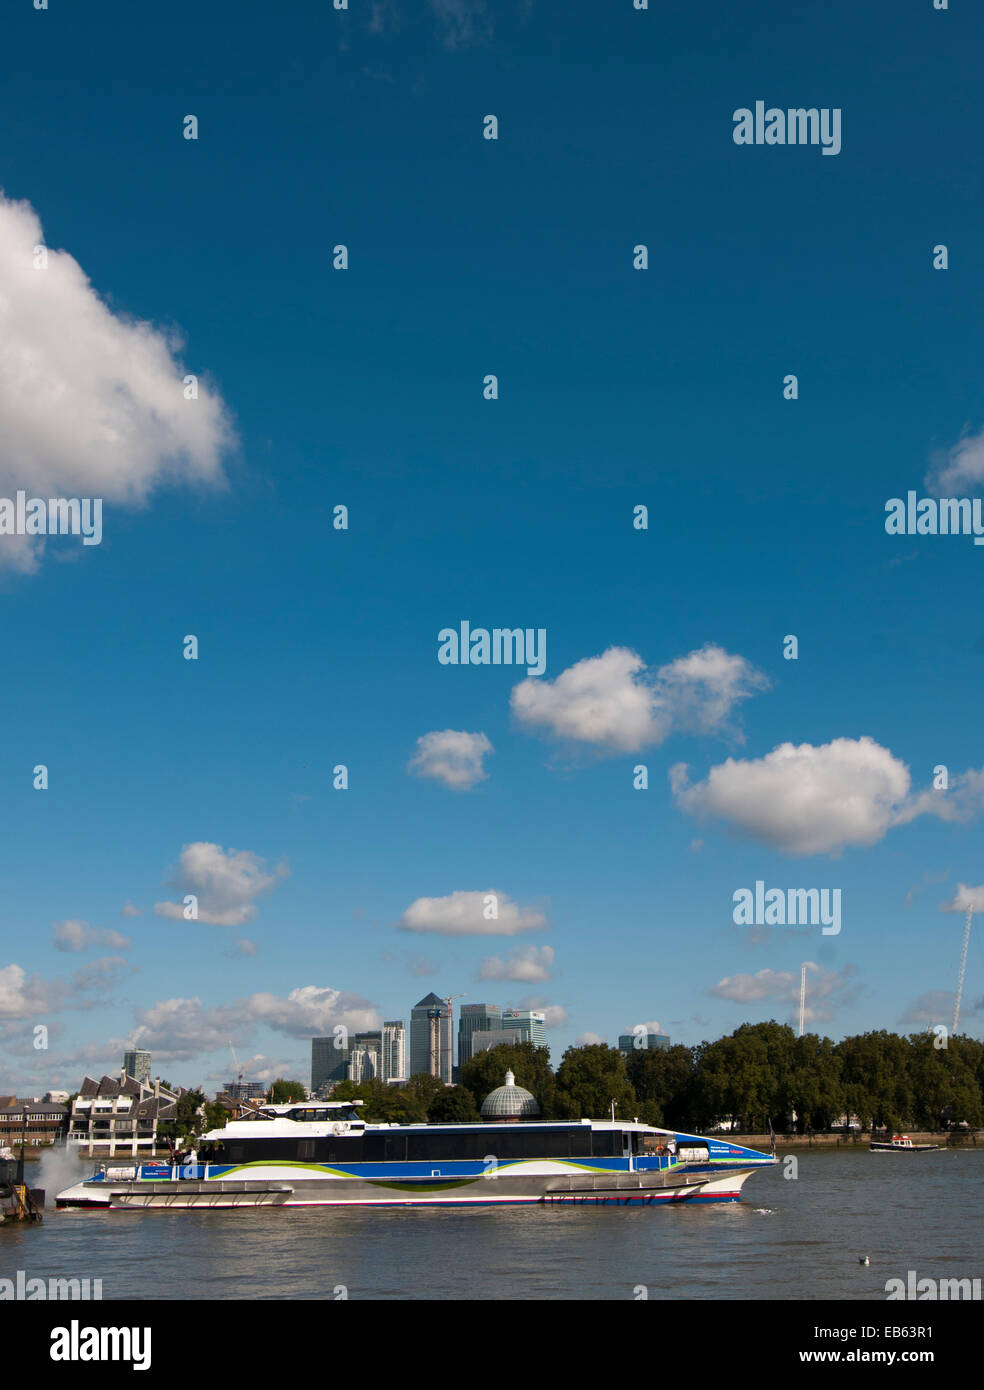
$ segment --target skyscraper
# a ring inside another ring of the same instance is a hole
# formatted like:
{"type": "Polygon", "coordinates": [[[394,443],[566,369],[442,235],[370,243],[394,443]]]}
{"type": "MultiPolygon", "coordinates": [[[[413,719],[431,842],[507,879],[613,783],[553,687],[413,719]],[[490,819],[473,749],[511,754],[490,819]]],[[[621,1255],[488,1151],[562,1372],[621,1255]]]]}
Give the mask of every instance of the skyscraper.
{"type": "Polygon", "coordinates": [[[325,1086],[346,1079],[348,1065],[351,1054],[351,1042],[344,1033],[337,1037],[333,1036],[312,1038],[311,1090],[313,1095],[317,1095],[325,1086]]]}
{"type": "Polygon", "coordinates": [[[386,1082],[407,1079],[406,1026],[404,1020],[384,1021],[382,1029],[382,1079],[386,1082]]]}
{"type": "Polygon", "coordinates": [[[458,1040],[458,1064],[460,1068],[473,1054],[473,1036],[476,1031],[493,1031],[501,1028],[501,1011],[498,1005],[483,1003],[461,1005],[459,1013],[458,1040]]]}
{"type": "Polygon", "coordinates": [[[649,1048],[668,1048],[670,1044],[670,1036],[648,1031],[640,1025],[639,1029],[629,1034],[618,1035],[618,1049],[626,1057],[630,1056],[634,1051],[649,1048]]]}
{"type": "Polygon", "coordinates": [[[502,1013],[501,1027],[505,1029],[515,1029],[521,1034],[515,1041],[531,1041],[537,1047],[547,1047],[545,1023],[545,1013],[541,1011],[529,1010],[505,1009],[502,1013]]]}
{"type": "Polygon", "coordinates": [[[450,1009],[443,999],[432,992],[411,1009],[410,1036],[410,1074],[430,1073],[430,1012],[435,1009],[439,1010],[438,1029],[439,1050],[438,1073],[445,1082],[450,1084],[452,1077],[453,1059],[450,1009]]]}
{"type": "Polygon", "coordinates": [[[145,1084],[150,1084],[151,1064],[151,1055],[150,1051],[134,1050],[124,1051],[122,1067],[126,1074],[145,1084]]]}

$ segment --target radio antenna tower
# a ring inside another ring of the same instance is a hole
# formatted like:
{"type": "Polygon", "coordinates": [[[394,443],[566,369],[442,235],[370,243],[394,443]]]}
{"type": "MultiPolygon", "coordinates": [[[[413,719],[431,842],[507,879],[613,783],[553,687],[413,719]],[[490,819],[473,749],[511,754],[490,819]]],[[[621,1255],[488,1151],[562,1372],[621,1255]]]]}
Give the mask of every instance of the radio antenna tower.
{"type": "Polygon", "coordinates": [[[974,909],[972,905],[967,909],[957,986],[951,1035],[957,1035],[969,943],[971,924],[974,909]]]}

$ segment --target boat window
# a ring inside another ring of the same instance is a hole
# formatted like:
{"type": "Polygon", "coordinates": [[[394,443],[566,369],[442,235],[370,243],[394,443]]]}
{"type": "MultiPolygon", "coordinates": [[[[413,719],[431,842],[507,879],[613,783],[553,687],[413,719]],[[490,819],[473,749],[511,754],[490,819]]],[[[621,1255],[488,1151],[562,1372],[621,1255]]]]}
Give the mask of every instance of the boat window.
{"type": "Polygon", "coordinates": [[[303,1160],[312,1160],[315,1156],[315,1143],[314,1139],[303,1139],[298,1142],[297,1158],[303,1160]]]}
{"type": "Polygon", "coordinates": [[[615,1130],[593,1130],[592,1135],[592,1156],[608,1157],[619,1156],[623,1153],[623,1143],[622,1132],[615,1130]]]}

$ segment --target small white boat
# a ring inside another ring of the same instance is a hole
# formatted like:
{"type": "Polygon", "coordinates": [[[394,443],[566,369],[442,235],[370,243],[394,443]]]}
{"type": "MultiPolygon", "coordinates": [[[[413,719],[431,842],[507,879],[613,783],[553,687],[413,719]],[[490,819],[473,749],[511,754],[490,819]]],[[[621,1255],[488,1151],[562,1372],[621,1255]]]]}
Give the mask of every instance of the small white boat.
{"type": "Polygon", "coordinates": [[[936,1144],[914,1144],[910,1137],[906,1135],[894,1135],[890,1141],[870,1141],[870,1152],[905,1152],[914,1153],[939,1150],[940,1146],[936,1144]]]}

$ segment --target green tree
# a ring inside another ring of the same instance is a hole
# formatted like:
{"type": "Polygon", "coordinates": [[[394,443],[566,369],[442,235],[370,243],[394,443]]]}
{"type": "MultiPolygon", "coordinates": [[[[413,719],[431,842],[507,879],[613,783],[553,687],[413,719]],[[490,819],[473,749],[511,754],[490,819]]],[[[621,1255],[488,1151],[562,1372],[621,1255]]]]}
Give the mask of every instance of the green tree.
{"type": "Polygon", "coordinates": [[[640,1107],[639,1112],[645,1123],[685,1131],[692,1123],[694,1061],[691,1049],[682,1045],[674,1045],[667,1048],[645,1048],[633,1049],[626,1061],[626,1071],[640,1107]]]}
{"type": "Polygon", "coordinates": [[[427,1118],[429,1123],[466,1123],[480,1119],[480,1115],[471,1092],[465,1086],[459,1085],[444,1090],[435,1096],[428,1109],[427,1118]]]}
{"type": "Polygon", "coordinates": [[[609,1118],[614,1099],[616,1119],[632,1119],[638,1112],[635,1094],[627,1076],[625,1062],[619,1051],[603,1043],[569,1047],[564,1054],[557,1072],[557,1106],[561,1115],[567,1118],[609,1118]]]}
{"type": "Polygon", "coordinates": [[[796,1113],[796,1128],[799,1133],[828,1130],[845,1107],[845,1096],[841,1080],[842,1062],[831,1039],[812,1033],[793,1039],[791,1064],[786,1079],[786,1084],[790,1109],[796,1113]]]}
{"type": "Polygon", "coordinates": [[[897,1129],[907,1125],[915,1109],[910,1070],[910,1048],[905,1038],[880,1030],[844,1038],[837,1046],[836,1051],[842,1062],[842,1077],[846,1107],[859,1118],[863,1127],[897,1129]]]}
{"type": "Polygon", "coordinates": [[[475,1054],[462,1065],[460,1073],[461,1084],[469,1090],[477,1108],[491,1091],[504,1084],[506,1071],[513,1070],[517,1086],[529,1091],[538,1102],[541,1118],[550,1119],[559,1117],[556,1106],[556,1080],[550,1065],[549,1050],[545,1047],[537,1047],[531,1041],[513,1044],[503,1044],[475,1054]]]}
{"type": "Polygon", "coordinates": [[[272,1084],[267,1096],[268,1102],[272,1104],[284,1104],[294,1101],[304,1101],[307,1097],[307,1088],[300,1081],[278,1078],[272,1084]]]}

